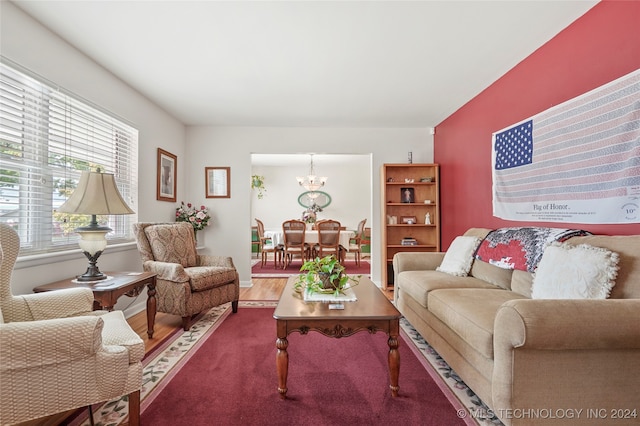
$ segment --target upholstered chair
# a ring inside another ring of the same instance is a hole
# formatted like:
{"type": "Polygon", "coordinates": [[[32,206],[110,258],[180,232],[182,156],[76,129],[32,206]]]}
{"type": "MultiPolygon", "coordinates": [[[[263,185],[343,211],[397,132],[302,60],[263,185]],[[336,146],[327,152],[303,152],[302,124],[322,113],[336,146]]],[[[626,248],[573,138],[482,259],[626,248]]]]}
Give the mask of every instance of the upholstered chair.
{"type": "Polygon", "coordinates": [[[196,250],[196,242],[193,227],[188,222],[176,222],[174,223],[135,223],[133,227],[144,270],[157,274],[156,294],[157,311],[181,316],[183,329],[188,331],[194,316],[213,307],[231,302],[233,312],[237,313],[239,294],[239,276],[231,257],[199,255],[196,250]]]}
{"type": "Polygon", "coordinates": [[[142,386],[142,359],[145,353],[144,341],[129,327],[121,311],[92,311],[94,298],[91,289],[80,288],[14,296],[11,292],[11,278],[20,245],[17,233],[5,224],[0,224],[0,425],[13,424],[51,415],[128,395],[130,425],[140,425],[140,390],[142,386]]]}

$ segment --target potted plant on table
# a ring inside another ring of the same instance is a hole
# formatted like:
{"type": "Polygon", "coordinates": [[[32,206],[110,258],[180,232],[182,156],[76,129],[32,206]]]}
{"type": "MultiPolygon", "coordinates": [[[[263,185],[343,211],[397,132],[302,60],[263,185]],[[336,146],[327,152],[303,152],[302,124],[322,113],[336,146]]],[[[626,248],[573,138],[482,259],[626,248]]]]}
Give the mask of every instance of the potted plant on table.
{"type": "Polygon", "coordinates": [[[318,257],[314,259],[304,262],[299,271],[306,273],[300,274],[295,284],[295,290],[299,292],[308,291],[316,293],[328,294],[332,294],[337,297],[342,294],[345,294],[345,290],[358,284],[361,275],[353,276],[349,276],[344,273],[345,268],[333,254],[322,258],[318,257]]]}

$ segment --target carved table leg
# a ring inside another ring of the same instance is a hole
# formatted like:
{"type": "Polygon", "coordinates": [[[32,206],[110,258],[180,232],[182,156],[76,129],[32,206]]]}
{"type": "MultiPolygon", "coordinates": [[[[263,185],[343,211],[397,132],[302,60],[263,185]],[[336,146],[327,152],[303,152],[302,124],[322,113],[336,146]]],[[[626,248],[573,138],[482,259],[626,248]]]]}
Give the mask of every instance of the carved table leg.
{"type": "Polygon", "coordinates": [[[157,307],[156,294],[156,282],[154,278],[152,283],[147,284],[148,289],[147,310],[147,322],[148,328],[147,333],[150,340],[153,337],[156,312],[157,307]]]}
{"type": "Polygon", "coordinates": [[[394,336],[390,335],[388,341],[389,350],[388,359],[390,378],[390,387],[393,397],[398,397],[399,386],[398,382],[400,365],[400,358],[398,348],[399,344],[398,340],[398,336],[394,336]]]}
{"type": "Polygon", "coordinates": [[[278,391],[280,394],[281,399],[286,399],[287,387],[288,364],[289,362],[287,349],[288,345],[288,341],[286,337],[278,337],[276,341],[277,352],[276,357],[276,362],[278,378],[278,391]]]}

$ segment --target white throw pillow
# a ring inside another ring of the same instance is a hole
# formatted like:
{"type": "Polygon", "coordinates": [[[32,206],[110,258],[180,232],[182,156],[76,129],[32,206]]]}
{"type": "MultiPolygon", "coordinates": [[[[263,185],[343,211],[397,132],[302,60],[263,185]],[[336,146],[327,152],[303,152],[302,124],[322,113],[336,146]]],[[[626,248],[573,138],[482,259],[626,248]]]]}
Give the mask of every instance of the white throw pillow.
{"type": "Polygon", "coordinates": [[[481,239],[477,237],[467,236],[457,236],[447,251],[441,264],[435,270],[458,276],[467,276],[471,268],[473,260],[473,255],[481,241],[481,239]]]}
{"type": "Polygon", "coordinates": [[[607,299],[614,285],[618,270],[619,255],[609,250],[584,244],[575,246],[559,243],[553,243],[546,248],[534,275],[532,287],[532,299],[607,299]]]}

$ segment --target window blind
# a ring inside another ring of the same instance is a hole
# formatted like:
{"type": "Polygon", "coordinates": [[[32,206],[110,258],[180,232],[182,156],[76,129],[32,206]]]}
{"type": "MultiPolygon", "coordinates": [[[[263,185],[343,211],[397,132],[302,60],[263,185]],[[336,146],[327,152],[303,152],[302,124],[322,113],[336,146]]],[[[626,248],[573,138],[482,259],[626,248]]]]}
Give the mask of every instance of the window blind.
{"type": "MultiPolygon", "coordinates": [[[[83,170],[100,171],[114,174],[118,188],[127,204],[136,212],[138,199],[137,186],[138,131],[123,121],[74,95],[9,63],[4,58],[0,65],[0,221],[12,225],[20,235],[21,243],[20,255],[36,254],[77,248],[77,235],[73,229],[89,224],[90,216],[62,214],[56,211],[74,191],[83,170]]],[[[134,241],[131,224],[138,220],[136,214],[98,217],[99,222],[113,229],[106,237],[110,243],[134,241]]]]}

